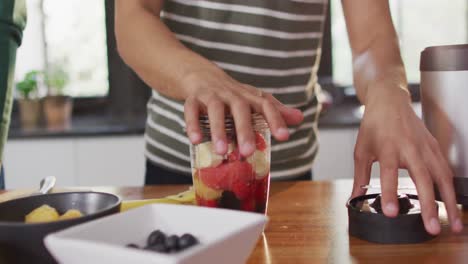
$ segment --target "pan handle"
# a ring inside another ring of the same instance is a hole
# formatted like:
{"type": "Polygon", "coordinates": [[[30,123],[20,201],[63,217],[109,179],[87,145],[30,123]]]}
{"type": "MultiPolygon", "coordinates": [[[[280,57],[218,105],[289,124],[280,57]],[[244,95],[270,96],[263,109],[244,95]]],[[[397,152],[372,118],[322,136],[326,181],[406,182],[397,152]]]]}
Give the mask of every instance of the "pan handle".
{"type": "Polygon", "coordinates": [[[41,180],[40,185],[39,193],[42,194],[46,194],[50,192],[54,187],[56,182],[56,177],[52,176],[47,176],[47,177],[41,180]]]}

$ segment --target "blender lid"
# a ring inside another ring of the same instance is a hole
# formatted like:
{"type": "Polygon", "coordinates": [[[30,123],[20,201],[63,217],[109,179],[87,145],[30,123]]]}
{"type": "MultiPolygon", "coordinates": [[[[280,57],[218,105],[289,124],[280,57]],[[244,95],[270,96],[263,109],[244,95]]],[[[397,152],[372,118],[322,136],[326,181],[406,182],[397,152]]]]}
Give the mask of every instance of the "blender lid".
{"type": "Polygon", "coordinates": [[[431,239],[435,237],[427,232],[425,229],[421,214],[419,201],[417,195],[405,194],[413,206],[409,211],[400,214],[393,218],[388,217],[374,208],[372,208],[374,203],[380,194],[370,194],[356,197],[348,201],[347,205],[348,209],[349,231],[349,235],[372,242],[386,244],[399,244],[420,243],[431,239]]]}
{"type": "Polygon", "coordinates": [[[459,44],[461,45],[456,45],[434,46],[425,48],[421,53],[420,66],[420,71],[468,71],[468,44],[459,44]]]}

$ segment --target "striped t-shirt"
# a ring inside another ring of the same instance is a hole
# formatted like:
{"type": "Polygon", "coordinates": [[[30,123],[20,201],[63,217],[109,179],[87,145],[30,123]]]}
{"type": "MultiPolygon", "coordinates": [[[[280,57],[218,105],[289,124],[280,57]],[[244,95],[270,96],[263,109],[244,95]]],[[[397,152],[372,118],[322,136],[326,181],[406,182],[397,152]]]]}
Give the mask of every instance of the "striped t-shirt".
{"type": "MultiPolygon", "coordinates": [[[[317,142],[317,121],[320,108],[316,94],[320,88],[317,82],[317,73],[321,50],[321,42],[327,5],[328,0],[166,0],[161,15],[163,21],[185,46],[215,63],[233,78],[242,83],[246,83],[273,95],[284,104],[302,110],[305,117],[304,122],[298,126],[290,127],[290,140],[285,142],[278,142],[272,139],[271,178],[292,178],[305,173],[310,170],[318,149],[317,142]]],[[[184,131],[185,126],[182,101],[174,100],[154,91],[148,105],[148,118],[146,128],[146,158],[159,166],[184,174],[191,175],[189,148],[190,142],[184,131]]]]}

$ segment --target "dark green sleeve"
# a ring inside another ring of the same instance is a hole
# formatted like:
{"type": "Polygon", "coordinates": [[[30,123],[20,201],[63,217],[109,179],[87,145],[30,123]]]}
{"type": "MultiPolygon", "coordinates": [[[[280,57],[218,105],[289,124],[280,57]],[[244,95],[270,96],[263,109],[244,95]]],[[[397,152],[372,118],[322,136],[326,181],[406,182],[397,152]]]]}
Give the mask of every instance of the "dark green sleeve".
{"type": "Polygon", "coordinates": [[[9,128],[12,105],[12,99],[14,80],[14,73],[17,47],[18,48],[21,43],[23,30],[26,22],[26,8],[24,0],[0,0],[0,163],[2,160],[3,150],[7,137],[9,128]]]}

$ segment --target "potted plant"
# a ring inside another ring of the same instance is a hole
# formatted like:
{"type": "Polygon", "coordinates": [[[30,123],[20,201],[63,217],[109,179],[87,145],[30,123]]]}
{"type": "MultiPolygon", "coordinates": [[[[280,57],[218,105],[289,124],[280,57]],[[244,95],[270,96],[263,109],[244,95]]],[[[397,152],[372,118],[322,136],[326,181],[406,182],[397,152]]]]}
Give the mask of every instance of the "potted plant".
{"type": "Polygon", "coordinates": [[[37,96],[38,82],[40,71],[31,71],[25,74],[24,79],[16,84],[16,89],[20,96],[18,99],[20,115],[21,125],[23,129],[32,129],[37,128],[40,118],[40,106],[41,108],[40,102],[37,96]]]}
{"type": "Polygon", "coordinates": [[[62,67],[54,66],[44,73],[44,79],[48,89],[48,94],[43,100],[43,105],[46,122],[49,129],[56,130],[60,130],[68,128],[71,123],[71,118],[73,103],[72,98],[64,93],[69,81],[69,77],[66,71],[62,67]]]}

